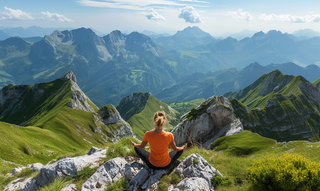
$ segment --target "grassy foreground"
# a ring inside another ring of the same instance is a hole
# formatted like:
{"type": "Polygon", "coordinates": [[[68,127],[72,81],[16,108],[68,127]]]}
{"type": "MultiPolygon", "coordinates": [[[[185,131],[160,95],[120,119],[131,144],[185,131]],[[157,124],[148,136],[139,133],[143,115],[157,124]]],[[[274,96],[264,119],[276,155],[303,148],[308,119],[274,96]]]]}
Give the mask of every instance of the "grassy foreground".
{"type": "MultiPolygon", "coordinates": [[[[320,163],[320,143],[315,143],[304,141],[294,141],[284,144],[275,142],[274,140],[262,137],[254,133],[247,131],[243,132],[232,136],[218,138],[214,144],[214,150],[205,150],[198,144],[191,145],[186,149],[179,160],[181,160],[193,153],[197,153],[209,162],[209,164],[220,171],[224,176],[223,181],[219,185],[215,186],[215,190],[220,191],[249,190],[253,191],[258,189],[247,179],[247,169],[253,166],[256,160],[274,157],[282,157],[287,154],[297,154],[302,156],[313,162],[320,163]],[[249,147],[253,147],[249,150],[253,152],[247,152],[249,147]]],[[[103,160],[105,161],[118,156],[136,156],[133,147],[130,143],[131,137],[126,137],[115,143],[107,143],[108,150],[107,153],[107,157],[103,160]]],[[[166,190],[169,185],[173,183],[177,183],[177,176],[173,173],[168,176],[163,176],[160,180],[160,186],[159,190],[166,190]]],[[[84,181],[75,176],[64,180],[57,180],[57,186],[62,184],[65,185],[71,182],[76,182],[78,189],[84,181]]],[[[122,180],[114,184],[110,188],[117,190],[121,190],[122,188],[126,188],[126,180],[122,180]]],[[[0,184],[7,183],[5,176],[0,175],[0,184]]],[[[55,185],[50,185],[51,190],[55,185]]],[[[148,144],[145,150],[149,150],[148,144]]]]}

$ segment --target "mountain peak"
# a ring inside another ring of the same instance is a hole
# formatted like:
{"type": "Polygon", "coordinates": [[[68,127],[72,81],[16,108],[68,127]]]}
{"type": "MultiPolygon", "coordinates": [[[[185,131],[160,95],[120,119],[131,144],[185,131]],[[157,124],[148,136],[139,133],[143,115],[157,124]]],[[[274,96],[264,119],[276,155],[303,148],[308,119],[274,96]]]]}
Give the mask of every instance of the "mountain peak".
{"type": "Polygon", "coordinates": [[[178,31],[175,35],[175,36],[179,36],[190,37],[196,38],[211,37],[211,35],[209,33],[205,32],[198,27],[197,26],[193,26],[193,27],[190,26],[186,28],[181,31],[178,31]]]}
{"type": "Polygon", "coordinates": [[[59,79],[66,81],[69,80],[75,81],[73,82],[77,83],[76,77],[72,71],[68,71],[64,76],[59,79]]]}
{"type": "Polygon", "coordinates": [[[266,34],[262,31],[255,33],[252,37],[252,38],[256,38],[264,35],[266,34]]]}

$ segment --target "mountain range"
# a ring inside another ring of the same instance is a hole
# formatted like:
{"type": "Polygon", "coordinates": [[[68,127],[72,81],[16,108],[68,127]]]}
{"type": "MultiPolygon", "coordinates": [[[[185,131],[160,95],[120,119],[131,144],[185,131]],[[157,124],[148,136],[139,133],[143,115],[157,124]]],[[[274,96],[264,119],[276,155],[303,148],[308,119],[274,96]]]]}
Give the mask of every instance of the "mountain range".
{"type": "Polygon", "coordinates": [[[171,86],[166,88],[154,96],[165,102],[180,101],[187,101],[195,99],[204,98],[208,98],[214,95],[222,95],[228,92],[233,91],[238,91],[244,88],[249,85],[263,74],[266,74],[274,70],[280,70],[282,73],[292,75],[300,75],[305,76],[307,80],[314,81],[319,78],[320,68],[316,65],[310,65],[306,67],[302,67],[297,65],[293,63],[275,64],[271,64],[266,66],[263,66],[258,63],[253,63],[240,70],[235,68],[223,69],[219,70],[215,70],[205,73],[200,73],[200,72],[192,74],[178,80],[175,84],[171,86]]]}
{"type": "MultiPolygon", "coordinates": [[[[0,83],[2,87],[9,84],[33,84],[53,80],[71,70],[77,75],[79,85],[87,95],[91,97],[92,101],[100,107],[110,103],[116,105],[120,102],[121,98],[135,92],[150,92],[157,98],[163,101],[185,101],[198,98],[207,98],[214,94],[221,94],[231,91],[237,91],[249,84],[261,75],[275,69],[282,69],[275,67],[267,67],[266,72],[262,73],[263,68],[258,67],[252,71],[252,77],[248,76],[240,77],[247,74],[234,68],[226,69],[230,66],[241,67],[258,60],[263,67],[271,62],[282,63],[286,61],[293,61],[297,63],[317,62],[320,45],[319,37],[306,40],[295,40],[278,31],[270,31],[266,34],[262,32],[257,33],[251,38],[246,38],[240,41],[230,38],[204,45],[199,45],[187,51],[168,50],[157,44],[148,36],[135,32],[125,35],[118,31],[114,31],[103,37],[99,37],[90,29],[81,28],[69,31],[56,31],[36,42],[27,41],[17,37],[12,37],[0,42],[0,83]],[[190,93],[181,93],[174,90],[184,89],[195,90],[190,93]]],[[[205,38],[211,38],[211,35],[196,27],[190,27],[176,33],[174,37],[185,38],[182,42],[195,41],[205,38]]],[[[310,71],[317,73],[318,68],[314,64],[303,70],[295,65],[287,66],[293,70],[287,74],[307,76],[297,71],[310,71]]]]}

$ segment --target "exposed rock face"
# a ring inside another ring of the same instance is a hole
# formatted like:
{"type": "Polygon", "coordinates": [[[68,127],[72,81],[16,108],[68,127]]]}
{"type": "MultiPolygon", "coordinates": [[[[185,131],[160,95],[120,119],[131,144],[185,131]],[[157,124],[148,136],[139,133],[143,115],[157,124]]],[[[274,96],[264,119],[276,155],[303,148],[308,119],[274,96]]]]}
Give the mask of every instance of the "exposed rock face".
{"type": "Polygon", "coordinates": [[[76,78],[72,71],[68,71],[64,76],[59,79],[64,80],[70,80],[71,86],[72,95],[71,96],[71,101],[66,104],[69,106],[69,107],[78,109],[89,112],[95,112],[95,109],[97,109],[97,108],[91,101],[82,91],[79,87],[76,82],[76,78]],[[91,102],[92,106],[93,104],[95,108],[92,107],[88,102],[91,102]]]}
{"type": "Polygon", "coordinates": [[[116,129],[112,131],[113,138],[111,138],[112,142],[115,142],[123,137],[128,136],[136,137],[132,131],[130,124],[123,120],[116,108],[111,104],[110,104],[103,107],[97,112],[103,123],[108,126],[117,126],[117,128],[116,129]]]}
{"type": "Polygon", "coordinates": [[[119,105],[124,104],[126,104],[130,102],[134,104],[138,104],[144,100],[148,99],[149,97],[149,96],[153,95],[149,92],[147,93],[139,93],[139,95],[135,93],[136,94],[132,93],[129,95],[123,98],[122,99],[119,104],[119,105]]]}
{"type": "Polygon", "coordinates": [[[97,169],[97,170],[82,186],[81,190],[84,191],[89,191],[94,190],[99,191],[99,190],[103,191],[106,189],[107,185],[118,180],[122,177],[124,176],[124,168],[127,163],[125,159],[121,157],[117,157],[108,161],[97,169]]]}
{"type": "Polygon", "coordinates": [[[231,104],[228,99],[222,96],[213,96],[204,102],[196,108],[187,113],[180,118],[180,123],[174,128],[172,132],[175,138],[176,145],[181,145],[187,142],[197,141],[201,141],[207,147],[216,139],[222,136],[235,134],[243,131],[243,128],[241,122],[233,119],[233,109],[231,104]]]}

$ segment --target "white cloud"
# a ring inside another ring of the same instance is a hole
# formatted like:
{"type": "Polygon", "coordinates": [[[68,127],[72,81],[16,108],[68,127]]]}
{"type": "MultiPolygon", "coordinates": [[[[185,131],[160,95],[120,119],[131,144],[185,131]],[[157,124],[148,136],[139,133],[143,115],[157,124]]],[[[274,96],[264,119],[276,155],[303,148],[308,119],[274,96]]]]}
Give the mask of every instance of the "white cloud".
{"type": "Polygon", "coordinates": [[[34,20],[34,18],[30,15],[29,14],[18,9],[14,10],[16,9],[7,8],[6,6],[4,7],[5,11],[4,12],[0,12],[0,20],[34,20]]]}
{"type": "Polygon", "coordinates": [[[149,20],[153,20],[158,21],[156,20],[161,20],[165,21],[166,19],[152,8],[150,8],[148,13],[145,13],[145,15],[149,20]]]}
{"type": "Polygon", "coordinates": [[[44,16],[39,18],[41,20],[52,21],[67,22],[73,22],[73,20],[69,19],[66,17],[57,13],[51,13],[47,11],[48,12],[42,12],[40,13],[44,16]]]}
{"type": "Polygon", "coordinates": [[[311,14],[303,16],[299,16],[288,14],[279,14],[281,15],[271,14],[268,15],[264,14],[260,14],[259,18],[263,20],[270,21],[280,21],[284,22],[301,23],[307,23],[320,22],[320,15],[318,14],[311,14]]]}
{"type": "Polygon", "coordinates": [[[203,21],[203,20],[199,14],[195,9],[193,6],[187,6],[181,9],[180,10],[179,18],[181,18],[185,19],[186,22],[195,23],[202,23],[203,21]]]}
{"type": "Polygon", "coordinates": [[[202,3],[210,3],[206,1],[192,0],[179,0],[185,2],[189,2],[202,3]]]}
{"type": "Polygon", "coordinates": [[[116,8],[134,10],[145,10],[146,7],[151,6],[156,6],[154,5],[161,6],[184,6],[184,4],[178,3],[174,1],[168,0],[116,0],[118,1],[110,0],[101,1],[95,0],[77,0],[78,3],[85,6],[94,7],[95,7],[116,8]]]}
{"type": "Polygon", "coordinates": [[[244,20],[248,21],[248,22],[252,20],[253,18],[249,12],[243,12],[242,9],[240,9],[234,12],[228,12],[226,15],[231,17],[232,18],[239,20],[244,20]]]}

